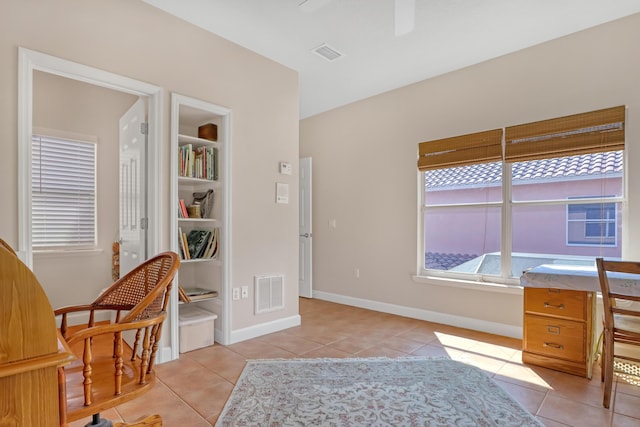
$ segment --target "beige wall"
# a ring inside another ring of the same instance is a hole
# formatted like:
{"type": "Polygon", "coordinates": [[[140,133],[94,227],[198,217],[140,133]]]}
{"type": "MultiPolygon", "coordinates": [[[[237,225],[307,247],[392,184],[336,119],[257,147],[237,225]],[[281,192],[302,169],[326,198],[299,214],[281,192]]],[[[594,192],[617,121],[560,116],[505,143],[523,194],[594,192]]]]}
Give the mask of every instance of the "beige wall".
{"type": "Polygon", "coordinates": [[[113,171],[118,171],[119,131],[118,120],[138,98],[134,96],[42,72],[35,72],[33,88],[33,126],[55,131],[51,136],[58,136],[57,132],[85,135],[97,138],[97,176],[98,251],[80,255],[76,252],[69,254],[34,254],[33,268],[54,308],[66,305],[86,303],[94,299],[100,291],[111,284],[111,266],[112,244],[118,235],[118,174],[113,171]]]}
{"type": "Polygon", "coordinates": [[[387,303],[414,310],[420,314],[440,314],[461,318],[465,326],[482,328],[474,320],[518,327],[522,322],[522,296],[417,283],[410,277],[416,273],[417,223],[417,192],[416,163],[418,142],[621,105],[628,105],[627,137],[630,192],[623,252],[627,258],[640,258],[640,247],[630,244],[640,239],[640,139],[640,59],[637,43],[640,38],[640,14],[387,93],[303,120],[300,125],[300,156],[313,156],[314,204],[314,289],[337,299],[359,298],[363,304],[387,303]],[[360,278],[354,277],[354,268],[360,268],[360,278]],[[332,219],[336,219],[336,229],[328,227],[332,219]]]}
{"type": "MultiPolygon", "coordinates": [[[[157,85],[163,88],[163,124],[162,181],[164,207],[162,248],[169,248],[169,210],[175,207],[169,199],[169,122],[170,92],[175,92],[224,106],[232,109],[232,204],[231,208],[232,228],[231,276],[232,286],[253,286],[253,275],[284,274],[286,291],[284,310],[257,316],[253,315],[253,291],[249,299],[232,302],[232,330],[298,315],[297,284],[297,225],[298,221],[297,168],[287,181],[290,185],[290,204],[275,205],[275,182],[282,178],[278,173],[278,161],[287,161],[297,165],[298,151],[298,77],[296,72],[186,23],[139,1],[123,0],[58,0],[54,2],[38,0],[10,0],[2,2],[0,17],[0,121],[0,145],[4,154],[0,158],[0,198],[5,204],[0,220],[0,236],[13,245],[18,244],[17,179],[17,92],[18,76],[17,51],[20,46],[157,85]]],[[[62,294],[74,292],[71,288],[58,290],[62,294]]]]}

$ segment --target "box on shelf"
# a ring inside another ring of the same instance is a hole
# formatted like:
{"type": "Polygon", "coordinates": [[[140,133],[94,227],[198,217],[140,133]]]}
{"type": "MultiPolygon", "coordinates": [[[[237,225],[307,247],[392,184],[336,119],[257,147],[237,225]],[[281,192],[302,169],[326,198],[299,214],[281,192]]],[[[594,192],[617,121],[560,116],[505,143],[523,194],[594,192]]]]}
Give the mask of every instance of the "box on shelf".
{"type": "Polygon", "coordinates": [[[198,137],[204,139],[210,140],[213,141],[217,141],[217,125],[215,124],[210,123],[200,126],[198,129],[198,137]]]}
{"type": "Polygon", "coordinates": [[[195,306],[185,304],[180,306],[179,313],[179,333],[180,335],[179,352],[182,353],[209,346],[214,344],[214,323],[217,316],[216,314],[195,306]]]}

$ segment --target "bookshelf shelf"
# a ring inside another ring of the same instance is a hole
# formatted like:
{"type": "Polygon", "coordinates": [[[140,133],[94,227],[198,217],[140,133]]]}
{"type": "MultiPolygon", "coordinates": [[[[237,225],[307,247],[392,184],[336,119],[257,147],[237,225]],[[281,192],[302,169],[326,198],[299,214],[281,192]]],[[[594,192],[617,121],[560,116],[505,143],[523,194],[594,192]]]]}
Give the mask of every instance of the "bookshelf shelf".
{"type": "MultiPolygon", "coordinates": [[[[172,211],[172,247],[181,257],[181,265],[175,282],[183,289],[199,289],[206,293],[210,291],[216,295],[199,295],[191,299],[190,304],[217,314],[215,340],[225,344],[228,336],[228,285],[227,280],[229,263],[227,258],[228,234],[227,224],[229,188],[228,158],[230,110],[219,106],[177,94],[172,94],[171,150],[172,154],[172,199],[177,201],[178,207],[172,211]],[[217,127],[217,142],[198,137],[200,126],[214,123],[217,127]],[[205,203],[202,196],[211,193],[212,201],[205,203]],[[197,218],[202,212],[204,217],[197,218]]],[[[180,329],[178,323],[180,307],[176,293],[171,333],[178,337],[175,342],[179,342],[180,329]]]]}
{"type": "Polygon", "coordinates": [[[177,134],[179,145],[192,144],[195,146],[210,146],[214,147],[221,148],[222,146],[221,142],[217,141],[213,141],[201,138],[183,134],[177,134]]]}
{"type": "Polygon", "coordinates": [[[189,177],[185,176],[178,176],[179,184],[188,184],[204,186],[210,186],[213,188],[221,188],[222,184],[218,181],[198,178],[189,177]]]}
{"type": "Polygon", "coordinates": [[[178,218],[179,223],[204,223],[208,224],[212,226],[218,226],[220,221],[218,219],[214,218],[178,218]]]}

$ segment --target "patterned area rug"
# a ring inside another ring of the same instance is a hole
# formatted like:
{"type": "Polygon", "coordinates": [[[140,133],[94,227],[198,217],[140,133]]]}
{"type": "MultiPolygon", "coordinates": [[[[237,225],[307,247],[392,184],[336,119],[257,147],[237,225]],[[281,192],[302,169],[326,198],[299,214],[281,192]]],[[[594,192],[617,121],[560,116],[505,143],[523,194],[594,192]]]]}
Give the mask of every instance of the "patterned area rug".
{"type": "Polygon", "coordinates": [[[368,359],[323,359],[249,360],[217,422],[215,427],[246,426],[447,426],[543,426],[478,368],[448,359],[400,358],[401,359],[372,358],[368,359]]]}

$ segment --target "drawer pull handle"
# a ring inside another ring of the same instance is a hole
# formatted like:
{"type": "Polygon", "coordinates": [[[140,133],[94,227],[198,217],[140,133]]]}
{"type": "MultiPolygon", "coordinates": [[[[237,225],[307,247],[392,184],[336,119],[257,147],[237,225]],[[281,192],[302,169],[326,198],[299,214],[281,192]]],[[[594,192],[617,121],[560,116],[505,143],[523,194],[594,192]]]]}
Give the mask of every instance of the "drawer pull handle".
{"type": "Polygon", "coordinates": [[[560,309],[564,309],[564,304],[554,305],[547,302],[545,302],[544,305],[545,308],[551,308],[560,309]]]}
{"type": "Polygon", "coordinates": [[[555,293],[557,294],[561,292],[561,290],[559,289],[552,288],[548,288],[548,293],[555,293]]]}
{"type": "Polygon", "coordinates": [[[560,344],[559,344],[544,342],[543,346],[545,347],[549,347],[561,350],[565,349],[564,348],[564,346],[560,344]]]}
{"type": "Polygon", "coordinates": [[[560,327],[558,326],[552,326],[548,325],[547,328],[547,332],[550,334],[559,335],[560,333],[560,327]]]}

